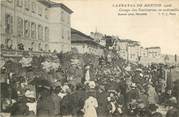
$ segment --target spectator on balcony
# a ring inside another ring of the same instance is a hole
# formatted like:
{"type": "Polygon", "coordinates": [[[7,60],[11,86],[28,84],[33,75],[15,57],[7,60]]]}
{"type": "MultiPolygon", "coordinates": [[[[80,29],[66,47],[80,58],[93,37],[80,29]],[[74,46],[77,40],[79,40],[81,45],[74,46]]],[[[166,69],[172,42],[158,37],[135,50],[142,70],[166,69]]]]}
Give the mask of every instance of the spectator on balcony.
{"type": "Polygon", "coordinates": [[[18,43],[18,49],[20,50],[24,50],[24,46],[21,42],[19,45],[18,43]]]}

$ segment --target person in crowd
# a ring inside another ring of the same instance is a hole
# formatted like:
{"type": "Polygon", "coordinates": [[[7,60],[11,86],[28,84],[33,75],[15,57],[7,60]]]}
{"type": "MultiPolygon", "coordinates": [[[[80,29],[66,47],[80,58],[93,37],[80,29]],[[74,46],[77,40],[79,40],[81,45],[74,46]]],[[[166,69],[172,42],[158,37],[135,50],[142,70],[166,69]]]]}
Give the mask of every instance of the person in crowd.
{"type": "Polygon", "coordinates": [[[73,105],[73,109],[72,113],[73,117],[82,117],[83,116],[83,112],[80,110],[84,107],[84,103],[86,99],[86,92],[83,84],[80,83],[76,85],[76,92],[75,90],[72,94],[73,103],[72,107],[73,105]]]}
{"type": "Polygon", "coordinates": [[[55,87],[55,88],[52,92],[51,97],[52,95],[52,100],[54,104],[54,110],[55,108],[54,113],[56,117],[60,117],[61,111],[60,103],[61,103],[62,98],[59,96],[58,95],[61,90],[62,90],[60,86],[59,86],[55,87]]]}
{"type": "Polygon", "coordinates": [[[108,103],[108,107],[107,105],[108,111],[108,116],[111,117],[115,116],[116,113],[115,113],[117,109],[116,104],[115,96],[115,92],[109,92],[109,97],[107,97],[108,103]]]}
{"type": "Polygon", "coordinates": [[[132,101],[133,100],[137,100],[139,97],[139,92],[135,83],[132,83],[131,85],[131,89],[128,93],[127,95],[128,101],[128,103],[132,101]]]}
{"type": "Polygon", "coordinates": [[[96,109],[98,106],[98,102],[96,98],[95,97],[94,92],[90,92],[92,91],[88,92],[88,97],[85,101],[84,106],[82,110],[84,113],[83,117],[97,117],[97,114],[96,109]]]}
{"type": "Polygon", "coordinates": [[[166,114],[166,117],[179,117],[179,107],[177,107],[177,99],[174,97],[172,97],[168,100],[170,101],[169,104],[169,109],[166,114]]]}
{"type": "Polygon", "coordinates": [[[37,103],[35,93],[35,91],[31,91],[30,89],[27,89],[25,93],[26,100],[27,100],[26,104],[28,107],[30,117],[31,116],[35,116],[37,112],[36,113],[37,109],[37,103]]]}
{"type": "Polygon", "coordinates": [[[84,78],[82,78],[82,83],[83,83],[87,82],[91,80],[90,77],[90,65],[85,65],[84,68],[84,78]]]}
{"type": "Polygon", "coordinates": [[[19,117],[28,116],[30,114],[28,106],[26,105],[27,101],[25,96],[21,96],[19,97],[18,98],[18,99],[16,103],[14,103],[11,109],[11,112],[12,116],[19,117]]]}
{"type": "Polygon", "coordinates": [[[108,114],[108,109],[106,108],[108,105],[107,98],[108,94],[104,86],[105,85],[101,85],[98,87],[97,96],[98,104],[97,113],[99,117],[109,117],[107,116],[108,114]]]}
{"type": "Polygon", "coordinates": [[[37,103],[37,116],[42,117],[50,117],[55,115],[55,106],[53,101],[51,100],[53,100],[51,94],[51,87],[47,86],[43,86],[39,91],[41,92],[40,97],[37,103]]]}
{"type": "Polygon", "coordinates": [[[71,117],[73,113],[73,108],[74,102],[73,95],[71,93],[67,92],[67,94],[62,98],[60,106],[61,108],[61,115],[65,117],[71,117]]]}
{"type": "Polygon", "coordinates": [[[162,114],[159,112],[157,112],[158,106],[155,104],[150,104],[149,106],[149,110],[150,112],[149,117],[162,117],[162,114]]]}
{"type": "Polygon", "coordinates": [[[158,96],[155,89],[152,85],[152,82],[150,82],[148,86],[148,91],[147,92],[148,96],[148,100],[149,104],[154,104],[158,103],[158,96]]]}
{"type": "Polygon", "coordinates": [[[143,102],[142,102],[138,104],[137,107],[137,117],[150,117],[149,114],[149,112],[146,106],[143,102]]]}
{"type": "Polygon", "coordinates": [[[176,80],[174,83],[173,92],[172,90],[172,95],[176,97],[177,101],[177,105],[179,108],[179,80],[176,80]]]}
{"type": "Polygon", "coordinates": [[[137,115],[137,103],[136,99],[133,99],[128,103],[127,108],[127,112],[126,113],[127,117],[136,117],[137,115]]]}

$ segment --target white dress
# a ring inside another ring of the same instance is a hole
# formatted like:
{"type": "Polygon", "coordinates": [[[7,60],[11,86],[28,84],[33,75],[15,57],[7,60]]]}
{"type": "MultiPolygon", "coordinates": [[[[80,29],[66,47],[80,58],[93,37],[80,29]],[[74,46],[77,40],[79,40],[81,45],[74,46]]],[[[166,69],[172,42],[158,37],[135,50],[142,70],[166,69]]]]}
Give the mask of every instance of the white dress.
{"type": "Polygon", "coordinates": [[[85,81],[90,81],[90,74],[88,69],[85,74],[85,81]]]}
{"type": "Polygon", "coordinates": [[[84,116],[82,117],[97,117],[97,114],[96,109],[98,106],[98,104],[97,99],[91,96],[87,99],[86,98],[85,104],[83,110],[84,108],[84,116]]]}

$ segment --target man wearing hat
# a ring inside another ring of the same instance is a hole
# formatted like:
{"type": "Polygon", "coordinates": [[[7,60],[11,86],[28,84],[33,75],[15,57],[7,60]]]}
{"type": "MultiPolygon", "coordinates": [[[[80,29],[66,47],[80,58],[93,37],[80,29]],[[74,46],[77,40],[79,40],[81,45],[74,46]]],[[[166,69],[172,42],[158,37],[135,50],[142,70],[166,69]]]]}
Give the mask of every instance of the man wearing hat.
{"type": "Polygon", "coordinates": [[[131,102],[133,99],[136,100],[139,98],[139,90],[138,92],[137,87],[135,83],[132,83],[131,85],[131,89],[127,94],[128,102],[131,102]]]}
{"type": "Polygon", "coordinates": [[[54,116],[55,106],[53,101],[51,100],[53,100],[51,94],[51,88],[48,86],[43,86],[42,88],[41,86],[40,96],[39,100],[37,104],[37,115],[41,117],[54,116]]]}

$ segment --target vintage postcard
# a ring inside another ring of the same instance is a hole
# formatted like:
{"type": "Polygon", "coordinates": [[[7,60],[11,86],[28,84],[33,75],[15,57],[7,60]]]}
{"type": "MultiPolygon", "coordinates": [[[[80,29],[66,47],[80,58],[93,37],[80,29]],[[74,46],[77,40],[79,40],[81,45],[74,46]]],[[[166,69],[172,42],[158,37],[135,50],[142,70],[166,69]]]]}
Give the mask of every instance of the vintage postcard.
{"type": "Polygon", "coordinates": [[[179,0],[0,0],[0,117],[179,117],[179,0]]]}

